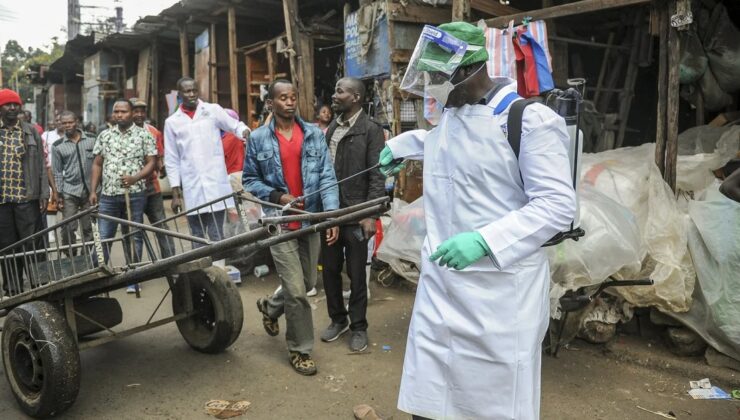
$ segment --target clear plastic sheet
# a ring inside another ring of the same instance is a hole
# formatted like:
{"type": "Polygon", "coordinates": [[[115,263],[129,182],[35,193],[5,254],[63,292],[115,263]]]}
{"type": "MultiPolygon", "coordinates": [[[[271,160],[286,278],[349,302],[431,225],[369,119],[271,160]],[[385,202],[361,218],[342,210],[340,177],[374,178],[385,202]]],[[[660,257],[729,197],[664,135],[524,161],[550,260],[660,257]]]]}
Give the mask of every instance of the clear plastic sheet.
{"type": "MultiPolygon", "coordinates": [[[[625,279],[652,278],[656,284],[652,287],[613,288],[611,292],[619,295],[635,306],[655,306],[662,310],[681,312],[689,310],[693,290],[694,276],[686,244],[686,217],[679,212],[673,193],[664,181],[654,161],[654,144],[645,144],[637,147],[622,148],[594,154],[583,154],[582,185],[589,185],[631,211],[639,229],[642,249],[647,251],[640,273],[635,273],[633,268],[615,273],[616,277],[625,279]]],[[[586,229],[586,237],[590,234],[586,229]]]]}
{"type": "Polygon", "coordinates": [[[581,226],[588,233],[578,241],[565,241],[553,247],[548,248],[552,282],[551,305],[551,314],[557,314],[558,300],[566,290],[574,290],[581,287],[594,285],[602,282],[615,273],[620,272],[627,278],[635,278],[640,271],[645,253],[636,219],[630,210],[596,190],[593,186],[585,185],[579,190],[581,217],[581,226]]]}
{"type": "Polygon", "coordinates": [[[698,277],[693,304],[689,312],[670,315],[676,318],[700,335],[707,343],[720,352],[740,361],[740,274],[740,208],[740,204],[732,201],[723,196],[717,191],[718,182],[707,191],[706,201],[693,201],[689,203],[689,215],[691,219],[688,237],[688,244],[698,277]]]}
{"type": "Polygon", "coordinates": [[[407,206],[403,201],[396,199],[393,203],[391,222],[384,234],[383,240],[377,251],[377,258],[389,264],[395,273],[414,283],[418,283],[421,264],[421,250],[426,233],[426,228],[424,216],[423,196],[407,206]]]}

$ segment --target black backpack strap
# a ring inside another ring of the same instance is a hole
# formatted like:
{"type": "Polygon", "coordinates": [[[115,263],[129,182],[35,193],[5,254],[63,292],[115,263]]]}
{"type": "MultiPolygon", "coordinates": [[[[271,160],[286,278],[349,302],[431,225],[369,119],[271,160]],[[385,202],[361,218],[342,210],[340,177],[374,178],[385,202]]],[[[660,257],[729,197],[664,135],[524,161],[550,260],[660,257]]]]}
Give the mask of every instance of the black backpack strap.
{"type": "MultiPolygon", "coordinates": [[[[507,120],[507,139],[518,161],[519,157],[521,141],[523,112],[526,107],[538,101],[531,99],[521,100],[516,101],[511,104],[507,120]]],[[[560,232],[541,246],[546,247],[556,245],[568,239],[578,241],[581,237],[585,235],[585,231],[581,227],[574,229],[572,223],[569,231],[564,232],[560,232]]]]}
{"type": "Polygon", "coordinates": [[[536,100],[530,99],[520,100],[512,102],[508,115],[507,122],[507,139],[518,161],[521,142],[523,113],[526,107],[536,102],[536,100]]]}

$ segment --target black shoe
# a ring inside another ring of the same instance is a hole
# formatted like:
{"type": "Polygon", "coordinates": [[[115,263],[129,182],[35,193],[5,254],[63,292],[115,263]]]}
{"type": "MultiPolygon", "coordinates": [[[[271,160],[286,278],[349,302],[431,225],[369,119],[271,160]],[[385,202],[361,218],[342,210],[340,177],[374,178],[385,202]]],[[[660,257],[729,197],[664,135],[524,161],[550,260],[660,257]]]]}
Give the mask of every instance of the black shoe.
{"type": "Polygon", "coordinates": [[[259,311],[262,315],[262,320],[263,326],[267,334],[271,336],[277,336],[279,333],[279,327],[278,320],[271,318],[267,315],[266,302],[265,298],[259,298],[257,301],[257,306],[259,311]]]}
{"type": "Polygon", "coordinates": [[[343,334],[349,330],[349,323],[347,322],[341,324],[333,322],[327,328],[321,335],[321,340],[325,342],[331,342],[337,339],[343,334]]]}
{"type": "Polygon", "coordinates": [[[368,343],[368,337],[366,331],[352,331],[350,339],[349,349],[353,352],[361,352],[367,349],[368,343]]]}

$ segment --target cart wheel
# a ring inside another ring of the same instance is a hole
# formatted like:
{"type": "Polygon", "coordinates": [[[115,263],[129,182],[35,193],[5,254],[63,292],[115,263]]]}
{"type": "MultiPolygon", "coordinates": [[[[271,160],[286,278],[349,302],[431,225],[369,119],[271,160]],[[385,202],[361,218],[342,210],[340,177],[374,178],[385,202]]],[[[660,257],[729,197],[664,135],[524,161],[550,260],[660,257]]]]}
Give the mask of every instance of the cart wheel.
{"type": "Polygon", "coordinates": [[[4,322],[2,338],[3,363],[6,377],[13,393],[21,408],[28,415],[34,417],[49,417],[63,412],[75,402],[80,386],[80,360],[76,342],[63,314],[56,306],[44,301],[35,301],[18,306],[10,311],[4,322]]]}
{"type": "Polygon", "coordinates": [[[185,312],[186,293],[189,293],[192,300],[194,315],[177,321],[178,328],[185,341],[195,350],[206,353],[218,353],[229,347],[238,337],[241,331],[243,322],[243,309],[241,299],[238,290],[229,277],[228,273],[219,267],[211,267],[204,269],[180,275],[180,279],[174,283],[172,290],[173,297],[172,301],[174,314],[179,314],[185,312]],[[189,291],[184,288],[182,279],[189,278],[189,291]]]}

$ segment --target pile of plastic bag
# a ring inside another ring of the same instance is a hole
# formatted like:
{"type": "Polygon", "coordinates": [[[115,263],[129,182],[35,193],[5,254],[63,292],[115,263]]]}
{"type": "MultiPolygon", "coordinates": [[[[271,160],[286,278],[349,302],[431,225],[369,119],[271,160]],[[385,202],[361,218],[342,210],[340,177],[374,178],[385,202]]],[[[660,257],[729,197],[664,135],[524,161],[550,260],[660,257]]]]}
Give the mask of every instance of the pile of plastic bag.
{"type": "Polygon", "coordinates": [[[691,221],[688,234],[688,244],[697,272],[697,285],[693,296],[694,300],[691,310],[685,313],[671,314],[693,330],[715,349],[740,361],[740,274],[740,206],[717,192],[718,185],[713,185],[708,191],[704,200],[691,201],[688,206],[688,211],[691,221]]]}
{"type": "MultiPolygon", "coordinates": [[[[679,204],[670,188],[664,181],[654,161],[654,143],[582,155],[581,186],[579,190],[581,225],[587,234],[578,241],[567,241],[548,249],[552,276],[551,299],[553,315],[557,316],[557,301],[566,291],[599,284],[611,276],[621,279],[653,279],[654,286],[614,288],[610,291],[620,296],[631,305],[643,307],[654,306],[665,312],[685,312],[690,310],[696,275],[688,246],[689,216],[679,204]]],[[[725,164],[739,148],[740,127],[716,130],[707,126],[684,132],[679,139],[681,154],[678,160],[677,184],[680,190],[701,191],[713,182],[713,170],[725,164]]],[[[396,273],[413,282],[418,281],[421,249],[425,234],[423,202],[422,198],[409,205],[397,200],[394,204],[394,213],[377,257],[390,265],[396,273]]]]}

